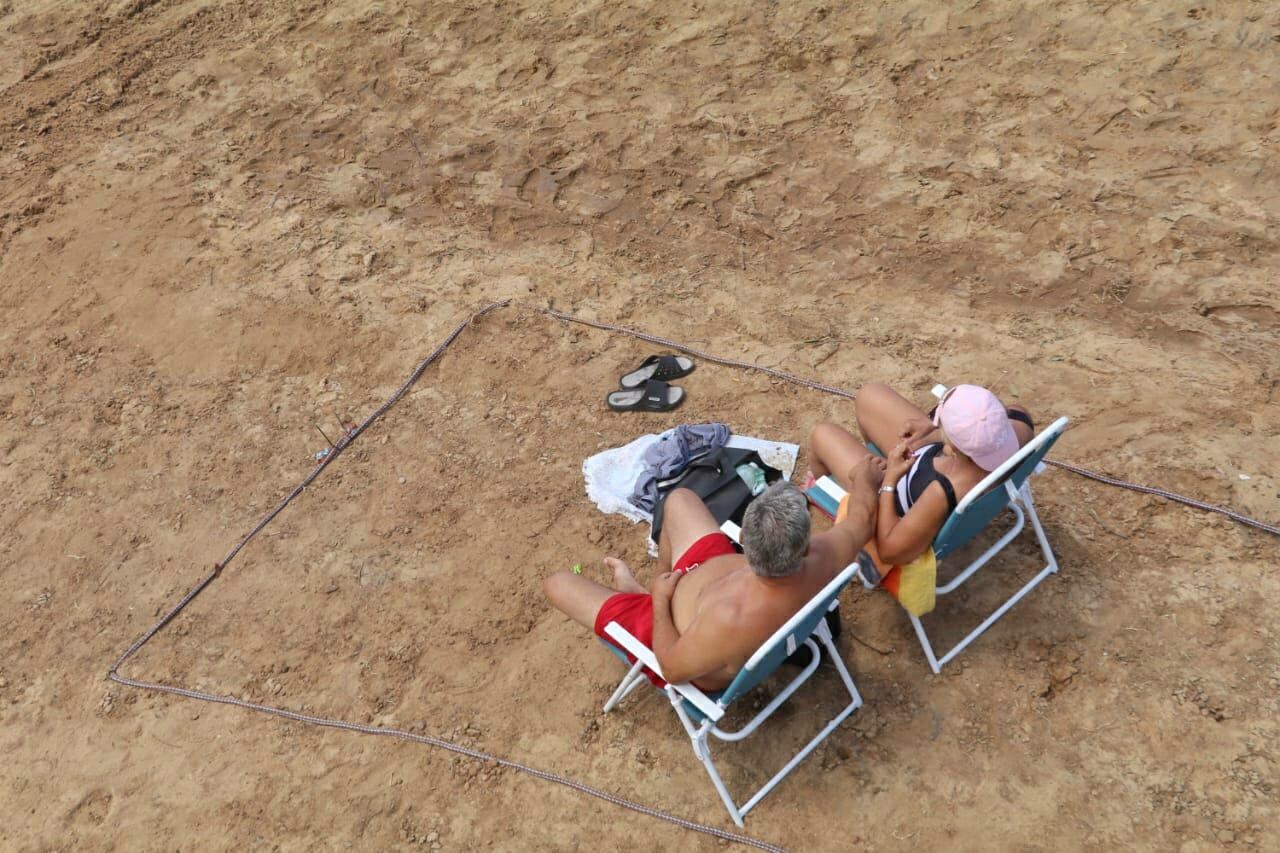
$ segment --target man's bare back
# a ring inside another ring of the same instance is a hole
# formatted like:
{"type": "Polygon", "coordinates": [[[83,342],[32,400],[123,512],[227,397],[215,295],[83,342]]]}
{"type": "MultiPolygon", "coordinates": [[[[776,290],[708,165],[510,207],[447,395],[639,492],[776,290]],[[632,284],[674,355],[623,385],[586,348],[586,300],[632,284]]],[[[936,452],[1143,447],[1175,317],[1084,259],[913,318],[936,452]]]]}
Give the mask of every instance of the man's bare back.
{"type": "Polygon", "coordinates": [[[763,583],[740,553],[713,558],[679,579],[671,599],[671,615],[676,630],[681,636],[698,631],[700,618],[730,630],[717,630],[714,639],[719,655],[725,662],[720,668],[697,677],[698,686],[711,691],[726,687],[754,652],[824,586],[838,572],[818,559],[806,558],[805,566],[785,584],[763,583]]]}

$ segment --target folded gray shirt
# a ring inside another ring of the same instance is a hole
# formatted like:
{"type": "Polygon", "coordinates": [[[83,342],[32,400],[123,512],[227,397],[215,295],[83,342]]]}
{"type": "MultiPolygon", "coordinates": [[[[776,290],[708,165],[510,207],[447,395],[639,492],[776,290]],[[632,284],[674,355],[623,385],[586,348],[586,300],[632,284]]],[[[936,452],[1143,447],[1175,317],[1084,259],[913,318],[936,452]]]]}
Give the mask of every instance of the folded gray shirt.
{"type": "Polygon", "coordinates": [[[681,425],[663,434],[660,439],[646,450],[642,458],[644,469],[637,481],[629,502],[647,512],[653,512],[659,496],[658,484],[677,476],[695,459],[718,450],[728,441],[731,431],[727,425],[718,423],[681,425]]]}

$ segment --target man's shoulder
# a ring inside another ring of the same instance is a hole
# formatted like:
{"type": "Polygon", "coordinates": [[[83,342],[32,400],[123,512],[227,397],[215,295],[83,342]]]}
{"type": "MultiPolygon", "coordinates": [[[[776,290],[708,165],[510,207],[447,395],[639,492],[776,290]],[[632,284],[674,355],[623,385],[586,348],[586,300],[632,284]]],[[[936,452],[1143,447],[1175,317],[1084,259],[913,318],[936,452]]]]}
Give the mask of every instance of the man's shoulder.
{"type": "Polygon", "coordinates": [[[826,533],[812,539],[809,552],[805,558],[807,563],[806,570],[813,572],[815,576],[824,577],[823,584],[845,567],[840,564],[841,549],[827,537],[826,533]]]}

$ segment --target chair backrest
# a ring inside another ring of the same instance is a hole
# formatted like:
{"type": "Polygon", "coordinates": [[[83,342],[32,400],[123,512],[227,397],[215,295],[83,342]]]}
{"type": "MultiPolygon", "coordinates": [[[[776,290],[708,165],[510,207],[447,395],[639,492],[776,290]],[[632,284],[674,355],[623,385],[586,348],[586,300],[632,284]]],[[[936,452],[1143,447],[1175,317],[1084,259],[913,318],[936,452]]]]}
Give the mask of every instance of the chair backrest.
{"type": "Polygon", "coordinates": [[[808,603],[763,643],[717,700],[722,707],[726,707],[737,698],[748,692],[766,679],[815,632],[843,589],[853,577],[857,567],[856,562],[847,567],[818,592],[808,603]]]}
{"type": "Polygon", "coordinates": [[[1060,417],[1024,446],[1012,457],[991,473],[959,501],[956,509],[948,518],[934,540],[933,549],[939,559],[972,539],[988,526],[995,517],[1009,505],[1013,495],[1021,488],[1065,429],[1070,420],[1066,417],[1060,417]]]}

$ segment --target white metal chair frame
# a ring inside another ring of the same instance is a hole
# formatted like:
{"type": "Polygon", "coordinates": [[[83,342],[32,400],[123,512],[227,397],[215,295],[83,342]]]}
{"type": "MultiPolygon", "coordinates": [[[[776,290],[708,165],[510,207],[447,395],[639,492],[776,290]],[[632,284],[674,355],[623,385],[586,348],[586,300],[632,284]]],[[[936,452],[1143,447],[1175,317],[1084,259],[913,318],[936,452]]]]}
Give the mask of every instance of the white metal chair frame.
{"type": "MultiPolygon", "coordinates": [[[[1057,573],[1059,566],[1032,501],[1029,474],[1020,487],[1000,481],[1046,444],[1055,441],[1069,423],[1068,417],[1060,417],[1043,430],[1008,460],[992,472],[960,500],[952,515],[961,517],[970,506],[996,488],[1004,488],[1008,497],[1007,507],[1015,514],[1014,526],[948,583],[934,589],[938,597],[951,593],[985,565],[1021,533],[1029,516],[1039,546],[1047,562],[1045,566],[1026,584],[1019,589],[977,627],[942,656],[938,657],[919,617],[907,613],[933,672],[939,674],[942,667],[962,651],[1048,576],[1057,573]]],[[[942,398],[947,389],[939,384],[932,390],[936,397],[942,398]]],[[[1033,474],[1043,470],[1043,464],[1038,464],[1033,474]]]]}
{"type": "MultiPolygon", "coordinates": [[[[715,701],[691,683],[668,684],[665,691],[691,741],[695,756],[701,761],[735,824],[743,827],[743,817],[854,711],[862,705],[862,699],[836,647],[825,619],[819,619],[812,635],[803,641],[811,653],[811,661],[780,693],[738,731],[725,731],[717,725],[734,699],[715,701]],[[821,658],[814,634],[827,651],[852,700],[815,737],[741,806],[736,805],[712,760],[708,738],[711,734],[723,741],[739,741],[750,735],[788,699],[817,669],[821,658]],[[705,718],[697,724],[683,705],[687,699],[705,718]]],[[[642,671],[645,666],[661,677],[661,669],[653,652],[618,623],[610,622],[604,630],[615,643],[637,659],[604,707],[606,714],[641,683],[647,680],[642,671]]],[[[777,645],[786,643],[788,653],[797,648],[791,634],[818,602],[836,593],[853,578],[857,566],[853,563],[831,581],[800,611],[774,633],[746,663],[743,671],[754,672],[777,645]]],[[[838,599],[833,598],[830,610],[838,608],[838,599]]]]}
{"type": "Polygon", "coordinates": [[[1009,495],[1009,508],[1015,515],[1015,524],[1009,531],[948,583],[935,588],[935,595],[941,596],[951,593],[981,568],[1018,536],[1025,526],[1026,518],[1030,517],[1036,538],[1047,563],[1030,581],[1019,589],[977,627],[941,657],[938,657],[919,617],[907,613],[933,672],[939,674],[942,667],[962,651],[1048,576],[1057,572],[1059,565],[1046,536],[1032,500],[1029,485],[1025,482],[1020,490],[1007,483],[1003,485],[1009,495]]]}

